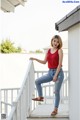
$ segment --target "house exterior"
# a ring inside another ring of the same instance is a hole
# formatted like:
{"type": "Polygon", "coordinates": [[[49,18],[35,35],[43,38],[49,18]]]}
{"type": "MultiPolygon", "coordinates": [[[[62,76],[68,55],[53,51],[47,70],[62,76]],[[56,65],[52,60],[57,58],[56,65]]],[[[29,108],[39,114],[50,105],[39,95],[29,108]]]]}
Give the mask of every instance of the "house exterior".
{"type": "Polygon", "coordinates": [[[68,64],[69,72],[69,116],[70,120],[80,120],[80,5],[78,6],[73,10],[69,13],[63,18],[57,22],[55,24],[55,29],[60,32],[64,31],[68,31],[68,62],[69,66],[68,64]]]}
{"type": "Polygon", "coordinates": [[[1,7],[0,5],[2,11],[3,10],[5,12],[14,12],[15,7],[19,5],[23,5],[24,7],[24,3],[28,0],[1,0],[1,7]]]}

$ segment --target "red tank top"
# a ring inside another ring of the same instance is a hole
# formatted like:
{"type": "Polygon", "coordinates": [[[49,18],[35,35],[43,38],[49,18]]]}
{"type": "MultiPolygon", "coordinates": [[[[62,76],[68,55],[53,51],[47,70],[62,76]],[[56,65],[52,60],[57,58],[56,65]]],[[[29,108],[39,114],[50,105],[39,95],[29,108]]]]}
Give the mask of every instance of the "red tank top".
{"type": "Polygon", "coordinates": [[[55,53],[51,53],[49,48],[47,55],[48,67],[49,69],[53,69],[57,68],[59,62],[59,58],[58,49],[55,53]]]}

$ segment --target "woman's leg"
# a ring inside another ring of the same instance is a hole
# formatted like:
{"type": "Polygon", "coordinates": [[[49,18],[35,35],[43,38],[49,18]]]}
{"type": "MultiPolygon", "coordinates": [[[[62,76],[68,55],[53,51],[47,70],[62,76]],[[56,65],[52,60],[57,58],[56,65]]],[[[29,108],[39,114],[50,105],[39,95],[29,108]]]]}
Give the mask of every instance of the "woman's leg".
{"type": "Polygon", "coordinates": [[[52,115],[56,115],[58,113],[58,109],[60,100],[60,90],[64,77],[64,75],[62,69],[61,69],[59,73],[57,81],[55,83],[55,92],[54,90],[55,96],[55,100],[54,111],[50,114],[52,115]]]}
{"type": "Polygon", "coordinates": [[[55,83],[55,93],[54,91],[55,95],[55,108],[58,108],[59,107],[60,97],[60,90],[64,77],[64,75],[62,69],[61,69],[58,76],[58,79],[55,83]]]}
{"type": "Polygon", "coordinates": [[[46,83],[52,81],[52,77],[48,74],[44,75],[41,77],[37,79],[36,79],[35,83],[38,93],[39,97],[42,97],[43,96],[42,92],[42,88],[41,84],[44,83],[46,83]]]}

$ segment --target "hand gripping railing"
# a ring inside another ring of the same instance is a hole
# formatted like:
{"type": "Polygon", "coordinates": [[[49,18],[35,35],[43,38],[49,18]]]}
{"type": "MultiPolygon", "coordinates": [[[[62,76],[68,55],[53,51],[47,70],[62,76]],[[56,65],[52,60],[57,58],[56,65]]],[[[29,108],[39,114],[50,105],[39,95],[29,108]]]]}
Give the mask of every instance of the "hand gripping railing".
{"type": "Polygon", "coordinates": [[[26,117],[28,117],[31,110],[31,100],[34,89],[34,69],[33,62],[30,60],[26,75],[25,76],[23,83],[17,98],[15,101],[15,103],[14,101],[12,107],[9,117],[8,116],[7,120],[26,120],[26,117]]]}

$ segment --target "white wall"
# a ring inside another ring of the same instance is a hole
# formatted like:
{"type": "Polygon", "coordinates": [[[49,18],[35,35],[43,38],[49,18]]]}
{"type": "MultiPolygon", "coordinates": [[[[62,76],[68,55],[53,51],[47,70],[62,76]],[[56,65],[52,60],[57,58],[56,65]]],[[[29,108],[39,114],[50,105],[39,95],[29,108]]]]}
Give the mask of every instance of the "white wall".
{"type": "Polygon", "coordinates": [[[11,88],[20,87],[21,85],[27,70],[28,63],[26,54],[0,54],[0,88],[11,88]]]}
{"type": "MultiPolygon", "coordinates": [[[[46,54],[33,54],[35,53],[31,54],[22,54],[18,53],[20,54],[12,53],[14,54],[0,54],[0,88],[11,88],[20,87],[22,84],[22,82],[26,73],[29,61],[30,56],[31,57],[35,57],[40,59],[44,59],[45,55],[46,54]]],[[[42,70],[45,71],[43,70],[48,70],[47,64],[45,65],[37,63],[39,62],[34,61],[34,67],[36,71],[42,70]]],[[[67,52],[65,55],[64,53],[63,64],[63,70],[68,70],[68,57],[67,52]]]]}
{"type": "Polygon", "coordinates": [[[70,120],[80,120],[80,23],[72,27],[68,30],[69,34],[68,32],[68,41],[69,39],[68,44],[69,52],[68,50],[69,57],[68,55],[69,67],[68,65],[69,69],[69,86],[70,106],[69,105],[70,109],[69,108],[70,112],[70,120]]]}

